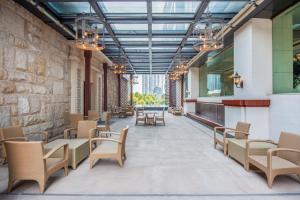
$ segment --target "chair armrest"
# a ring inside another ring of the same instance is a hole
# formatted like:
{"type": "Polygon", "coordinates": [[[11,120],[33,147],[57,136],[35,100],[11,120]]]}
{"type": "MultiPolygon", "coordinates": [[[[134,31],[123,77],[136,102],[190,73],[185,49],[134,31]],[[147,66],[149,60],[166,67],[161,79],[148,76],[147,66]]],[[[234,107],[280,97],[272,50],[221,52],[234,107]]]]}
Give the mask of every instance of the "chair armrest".
{"type": "Polygon", "coordinates": [[[275,152],[282,151],[286,151],[290,152],[299,153],[300,155],[300,150],[287,148],[276,148],[272,149],[269,149],[267,152],[267,166],[268,170],[271,170],[272,168],[272,157],[275,152]]]}
{"type": "Polygon", "coordinates": [[[300,150],[287,148],[272,148],[274,149],[269,149],[267,153],[268,155],[272,156],[275,152],[282,151],[287,151],[296,153],[300,153],[300,150]]]}
{"type": "Polygon", "coordinates": [[[54,153],[59,150],[59,149],[64,148],[64,159],[68,159],[68,144],[66,143],[61,145],[60,145],[54,148],[45,155],[44,155],[43,159],[47,159],[48,158],[54,153]]]}
{"type": "Polygon", "coordinates": [[[46,131],[42,131],[38,132],[34,132],[30,134],[39,134],[44,135],[45,139],[45,143],[48,143],[48,132],[46,131]]]}
{"type": "Polygon", "coordinates": [[[65,129],[64,132],[64,139],[68,139],[69,134],[71,130],[76,130],[76,128],[67,128],[69,129],[65,129]]]}
{"type": "Polygon", "coordinates": [[[89,129],[89,139],[94,138],[96,135],[97,128],[91,128],[93,129],[89,129]]]}
{"type": "Polygon", "coordinates": [[[121,143],[120,141],[114,139],[108,138],[96,137],[98,138],[93,138],[89,141],[91,142],[96,141],[108,141],[112,142],[121,143]]]}
{"type": "Polygon", "coordinates": [[[118,135],[122,135],[120,133],[114,132],[102,132],[101,130],[101,134],[109,134],[118,135]]]}
{"type": "Polygon", "coordinates": [[[230,133],[239,133],[243,134],[247,136],[249,135],[249,133],[241,131],[239,131],[232,129],[234,130],[228,129],[226,129],[224,133],[223,139],[224,137],[224,139],[227,138],[227,134],[230,133]]]}

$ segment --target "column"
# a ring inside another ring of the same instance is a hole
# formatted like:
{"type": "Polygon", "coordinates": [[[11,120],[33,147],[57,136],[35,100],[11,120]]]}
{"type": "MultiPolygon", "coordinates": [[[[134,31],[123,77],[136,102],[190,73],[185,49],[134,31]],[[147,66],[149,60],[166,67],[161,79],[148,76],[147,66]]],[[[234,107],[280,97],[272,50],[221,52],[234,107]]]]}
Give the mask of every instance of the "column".
{"type": "Polygon", "coordinates": [[[84,53],[85,63],[85,73],[84,90],[84,116],[88,116],[88,110],[90,110],[91,104],[91,94],[90,75],[91,65],[92,51],[86,51],[85,49],[84,53]]]}
{"type": "Polygon", "coordinates": [[[134,75],[130,74],[130,104],[132,107],[133,103],[133,76],[134,75]]]}
{"type": "Polygon", "coordinates": [[[121,107],[121,75],[119,74],[117,74],[118,84],[118,107],[121,107]]]}
{"type": "Polygon", "coordinates": [[[104,89],[103,94],[103,109],[104,111],[108,111],[107,104],[107,75],[108,65],[107,63],[103,63],[103,83],[104,81],[103,85],[104,89]]]}

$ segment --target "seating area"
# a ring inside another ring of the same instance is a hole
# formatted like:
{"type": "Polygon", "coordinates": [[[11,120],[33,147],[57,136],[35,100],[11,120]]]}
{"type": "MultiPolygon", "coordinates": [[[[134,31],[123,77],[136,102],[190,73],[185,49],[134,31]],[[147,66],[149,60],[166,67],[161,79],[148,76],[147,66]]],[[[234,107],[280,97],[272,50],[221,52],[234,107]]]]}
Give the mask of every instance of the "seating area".
{"type": "Polygon", "coordinates": [[[198,199],[213,200],[300,200],[300,4],[299,0],[73,0],[0,0],[0,200],[103,200],[194,200],[198,199]]]}
{"type": "MultiPolygon", "coordinates": [[[[299,183],[296,176],[279,176],[275,179],[272,189],[269,189],[266,179],[262,173],[252,171],[247,171],[234,160],[224,156],[223,151],[220,147],[216,151],[213,146],[213,132],[212,130],[185,117],[179,117],[168,114],[166,116],[167,125],[162,128],[148,128],[144,126],[133,126],[135,118],[127,118],[111,125],[111,129],[120,131],[128,124],[130,124],[126,145],[126,160],[122,168],[119,167],[116,161],[108,159],[102,159],[94,164],[92,169],[90,169],[90,160],[86,159],[78,165],[76,170],[69,170],[68,176],[64,176],[63,170],[50,177],[45,192],[45,200],[51,195],[56,195],[61,198],[72,195],[83,195],[90,199],[91,194],[98,198],[112,199],[111,194],[118,194],[126,196],[130,199],[137,198],[155,197],[158,193],[162,195],[170,194],[184,198],[199,198],[211,193],[210,198],[249,198],[255,195],[255,199],[298,199],[299,183]],[[181,129],[185,130],[185,135],[183,135],[181,129]],[[225,185],[230,185],[230,187],[225,187],[225,185]],[[139,197],[134,196],[141,194],[139,197]],[[246,195],[244,191],[248,191],[246,195]]],[[[14,195],[26,194],[26,198],[31,198],[40,193],[38,185],[35,182],[27,181],[14,188],[11,194],[14,195]]],[[[0,173],[1,177],[0,186],[1,191],[6,191],[7,185],[7,176],[5,166],[0,166],[0,173]]],[[[104,143],[106,151],[111,146],[104,143]]]]}

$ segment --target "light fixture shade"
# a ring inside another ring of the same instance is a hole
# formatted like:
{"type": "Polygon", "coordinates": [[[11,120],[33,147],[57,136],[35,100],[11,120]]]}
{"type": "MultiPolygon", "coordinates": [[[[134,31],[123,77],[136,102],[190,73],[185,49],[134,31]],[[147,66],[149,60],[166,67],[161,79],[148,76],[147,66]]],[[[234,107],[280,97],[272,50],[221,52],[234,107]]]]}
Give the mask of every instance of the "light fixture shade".
{"type": "Polygon", "coordinates": [[[221,34],[221,38],[216,37],[217,33],[222,30],[224,26],[224,22],[221,20],[217,20],[212,18],[212,15],[208,12],[205,17],[198,21],[194,28],[194,32],[193,30],[194,35],[198,38],[197,42],[193,45],[193,47],[196,51],[203,52],[207,52],[217,50],[221,48],[223,48],[223,34],[221,34]]]}
{"type": "Polygon", "coordinates": [[[75,28],[74,26],[76,38],[75,39],[75,47],[76,47],[83,50],[100,51],[104,49],[105,48],[104,41],[104,35],[105,29],[104,27],[98,19],[89,15],[84,14],[80,14],[75,20],[75,28]]]}
{"type": "Polygon", "coordinates": [[[236,73],[231,76],[233,79],[233,81],[236,87],[239,88],[243,88],[243,81],[241,76],[236,72],[234,72],[236,73]]]}

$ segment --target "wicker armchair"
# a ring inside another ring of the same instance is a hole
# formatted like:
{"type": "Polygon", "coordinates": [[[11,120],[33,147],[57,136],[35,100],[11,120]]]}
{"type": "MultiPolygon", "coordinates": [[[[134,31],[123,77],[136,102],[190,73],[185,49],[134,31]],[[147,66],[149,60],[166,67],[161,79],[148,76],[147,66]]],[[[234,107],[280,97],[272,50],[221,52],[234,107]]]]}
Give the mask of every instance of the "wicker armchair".
{"type": "Polygon", "coordinates": [[[300,179],[300,135],[286,132],[282,132],[279,139],[278,148],[273,148],[268,150],[266,155],[256,155],[251,152],[251,144],[254,143],[260,142],[276,144],[275,142],[268,140],[249,140],[246,145],[247,151],[246,169],[249,170],[250,166],[251,165],[255,166],[266,174],[267,178],[268,186],[271,188],[274,180],[276,176],[280,175],[291,174],[296,174],[300,179]]]}
{"type": "Polygon", "coordinates": [[[139,122],[142,122],[145,126],[146,122],[146,115],[144,113],[144,109],[137,109],[136,112],[136,124],[137,126],[139,122]]]}
{"type": "Polygon", "coordinates": [[[103,113],[104,117],[104,123],[103,125],[99,125],[97,126],[98,130],[98,131],[102,132],[103,131],[110,131],[110,122],[111,114],[109,112],[105,112],[103,113]]]}
{"type": "Polygon", "coordinates": [[[165,110],[163,108],[162,115],[155,115],[155,122],[157,123],[162,122],[165,127],[165,116],[164,118],[165,114],[165,110]]]}
{"type": "Polygon", "coordinates": [[[12,190],[14,182],[20,180],[34,180],[38,182],[41,194],[45,189],[46,183],[50,175],[63,168],[66,176],[68,172],[68,145],[64,144],[53,149],[45,155],[44,153],[43,142],[35,142],[13,141],[6,141],[4,142],[7,155],[9,176],[8,187],[8,193],[12,190]],[[50,158],[50,156],[61,148],[65,150],[62,158],[50,158]]]}
{"type": "Polygon", "coordinates": [[[74,128],[76,129],[78,125],[78,121],[84,120],[84,118],[83,114],[77,113],[71,113],[65,112],[64,115],[64,122],[66,126],[66,127],[70,128],[74,128]]]}
{"type": "MultiPolygon", "coordinates": [[[[23,138],[26,140],[31,140],[26,136],[24,134],[21,126],[9,126],[11,127],[1,128],[0,131],[0,140],[14,139],[18,139],[23,138]]],[[[48,142],[48,132],[46,131],[41,131],[39,132],[31,133],[31,135],[39,135],[43,137],[40,139],[46,143],[48,142]]],[[[0,143],[2,149],[2,153],[1,157],[3,158],[5,164],[6,158],[6,152],[4,147],[4,143],[0,143]]]]}
{"type": "Polygon", "coordinates": [[[98,122],[101,118],[101,116],[100,116],[98,111],[90,110],[88,112],[88,120],[93,120],[98,122]]]}
{"type": "Polygon", "coordinates": [[[126,158],[126,154],[125,147],[126,139],[129,127],[127,126],[126,128],[122,129],[121,133],[109,132],[105,132],[106,134],[115,135],[118,137],[106,138],[101,137],[93,138],[90,141],[90,156],[89,158],[90,168],[92,168],[95,160],[102,159],[108,159],[108,158],[112,159],[117,160],[120,166],[122,167],[126,158]],[[96,143],[99,142],[101,143],[96,143]]]}
{"type": "Polygon", "coordinates": [[[223,147],[224,155],[227,155],[228,143],[228,137],[232,136],[233,137],[236,139],[248,139],[249,132],[251,124],[242,122],[237,122],[236,128],[235,129],[231,128],[221,127],[215,127],[214,130],[214,148],[216,148],[217,144],[218,144],[223,147]],[[221,134],[217,132],[219,130],[224,130],[223,134],[221,134]],[[232,135],[233,134],[235,135],[232,135]]]}
{"type": "Polygon", "coordinates": [[[79,121],[78,124],[77,128],[69,128],[64,130],[64,139],[72,138],[70,137],[72,136],[70,135],[75,134],[76,138],[83,138],[90,139],[91,134],[92,135],[95,135],[95,133],[97,129],[97,121],[93,121],[86,120],[82,121],[79,121]],[[75,132],[70,132],[73,131],[75,132]]]}

